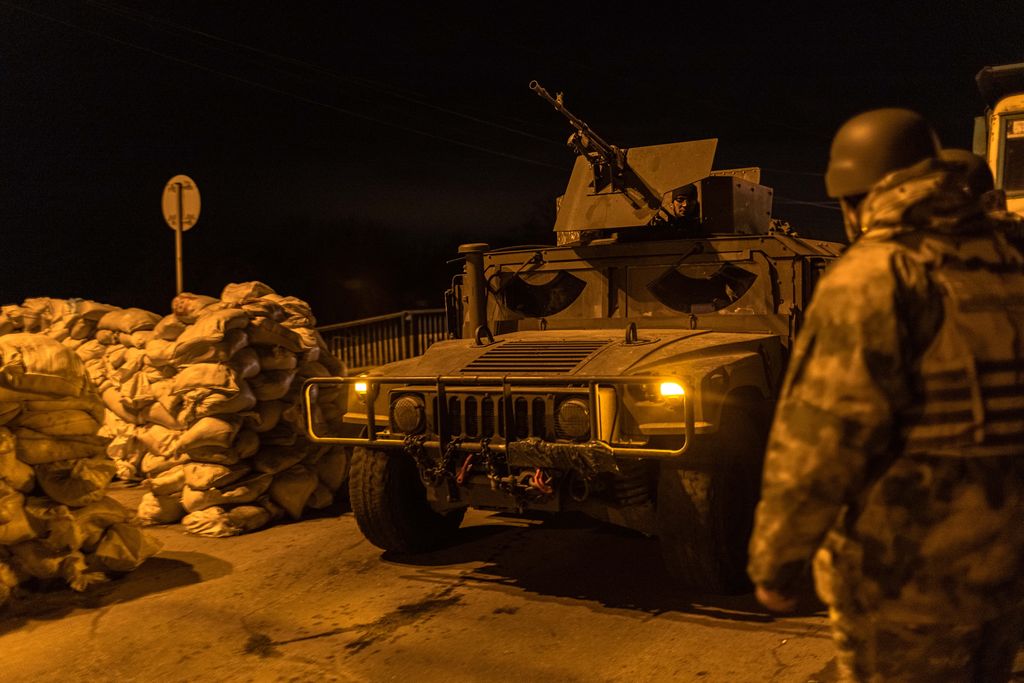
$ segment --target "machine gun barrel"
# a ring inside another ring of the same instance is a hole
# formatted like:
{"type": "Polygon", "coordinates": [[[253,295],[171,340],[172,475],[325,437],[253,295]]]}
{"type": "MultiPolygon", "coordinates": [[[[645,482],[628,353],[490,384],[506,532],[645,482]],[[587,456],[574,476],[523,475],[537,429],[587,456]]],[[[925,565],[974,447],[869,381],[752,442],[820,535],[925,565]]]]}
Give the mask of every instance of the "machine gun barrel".
{"type": "Polygon", "coordinates": [[[617,175],[624,171],[625,157],[623,150],[608,143],[592,130],[588,124],[568,110],[563,104],[561,92],[555,98],[542,86],[535,79],[528,84],[531,89],[548,102],[560,113],[565,117],[576,130],[575,134],[570,138],[569,145],[588,158],[597,171],[599,166],[606,166],[614,170],[617,175]]]}

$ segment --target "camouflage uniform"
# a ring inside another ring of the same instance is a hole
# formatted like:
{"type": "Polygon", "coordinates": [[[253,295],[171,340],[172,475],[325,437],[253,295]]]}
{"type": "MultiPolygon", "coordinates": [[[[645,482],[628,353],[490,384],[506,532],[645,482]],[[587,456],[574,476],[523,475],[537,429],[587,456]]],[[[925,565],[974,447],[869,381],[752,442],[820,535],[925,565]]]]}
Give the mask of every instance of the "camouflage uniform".
{"type": "Polygon", "coordinates": [[[952,167],[932,159],[882,178],[863,202],[861,217],[867,231],[824,276],[795,347],[769,441],[762,494],[750,547],[749,574],[756,584],[782,592],[792,589],[812,557],[818,594],[829,607],[842,671],[851,680],[1006,680],[1020,638],[1024,583],[1024,258],[966,191],[952,167]]]}

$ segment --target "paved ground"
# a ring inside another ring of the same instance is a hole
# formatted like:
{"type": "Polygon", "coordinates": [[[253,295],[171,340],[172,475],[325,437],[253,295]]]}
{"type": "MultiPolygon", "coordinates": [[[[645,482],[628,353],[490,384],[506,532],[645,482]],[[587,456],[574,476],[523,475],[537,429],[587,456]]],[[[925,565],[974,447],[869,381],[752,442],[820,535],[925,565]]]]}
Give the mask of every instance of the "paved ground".
{"type": "MultiPolygon", "coordinates": [[[[286,524],[232,539],[207,539],[185,535],[179,526],[152,529],[165,548],[132,574],[82,595],[60,590],[22,598],[0,613],[0,646],[3,681],[729,681],[834,681],[832,648],[823,614],[775,620],[756,607],[752,597],[702,598],[680,592],[663,573],[655,541],[609,527],[586,523],[559,526],[471,511],[454,547],[411,559],[385,555],[362,539],[351,514],[286,524]]],[[[139,493],[129,489],[116,494],[128,503],[139,493]]]]}

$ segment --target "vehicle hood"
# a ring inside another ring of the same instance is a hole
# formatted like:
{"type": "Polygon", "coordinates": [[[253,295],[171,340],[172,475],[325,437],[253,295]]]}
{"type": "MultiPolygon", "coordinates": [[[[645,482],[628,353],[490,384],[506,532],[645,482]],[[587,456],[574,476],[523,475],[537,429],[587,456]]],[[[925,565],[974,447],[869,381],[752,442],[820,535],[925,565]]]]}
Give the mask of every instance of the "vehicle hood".
{"type": "Polygon", "coordinates": [[[471,340],[449,340],[436,343],[421,356],[377,368],[370,375],[407,376],[549,376],[554,375],[611,376],[653,372],[667,363],[726,355],[749,349],[759,341],[778,338],[770,333],[738,333],[701,330],[651,329],[639,331],[636,342],[626,343],[624,329],[552,331],[524,331],[496,337],[493,344],[478,346],[471,340]]]}

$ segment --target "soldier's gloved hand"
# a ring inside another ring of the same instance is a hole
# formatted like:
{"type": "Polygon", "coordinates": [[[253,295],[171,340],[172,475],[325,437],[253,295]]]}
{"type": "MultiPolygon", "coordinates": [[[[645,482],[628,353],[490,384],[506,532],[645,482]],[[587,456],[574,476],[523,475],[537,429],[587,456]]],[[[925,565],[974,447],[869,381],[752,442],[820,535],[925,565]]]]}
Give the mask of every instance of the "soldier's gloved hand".
{"type": "Polygon", "coordinates": [[[797,595],[774,590],[761,585],[756,585],[755,595],[758,601],[770,611],[778,613],[791,613],[796,610],[799,600],[797,595]]]}

